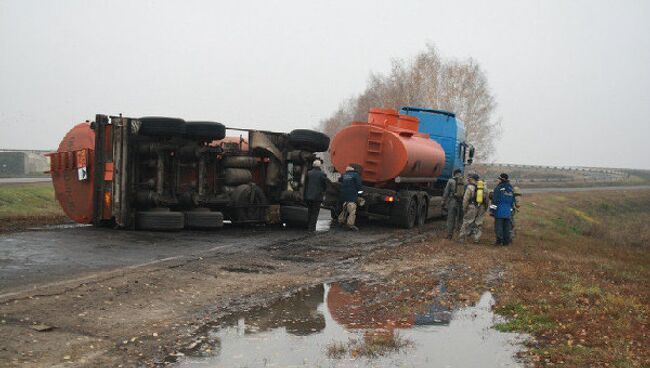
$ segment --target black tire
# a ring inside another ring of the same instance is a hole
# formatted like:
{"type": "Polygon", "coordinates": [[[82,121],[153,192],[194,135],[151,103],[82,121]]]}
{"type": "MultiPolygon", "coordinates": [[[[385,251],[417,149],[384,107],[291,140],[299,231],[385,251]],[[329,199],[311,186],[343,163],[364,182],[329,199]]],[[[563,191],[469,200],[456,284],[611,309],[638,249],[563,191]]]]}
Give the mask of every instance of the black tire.
{"type": "Polygon", "coordinates": [[[253,184],[243,184],[245,185],[240,185],[231,193],[231,204],[233,208],[231,212],[231,219],[235,222],[260,222],[265,221],[266,213],[268,202],[261,188],[253,184]]]}
{"type": "Polygon", "coordinates": [[[306,226],[308,221],[308,210],[306,207],[292,206],[281,206],[280,211],[281,221],[289,225],[300,226],[306,226]]]}
{"type": "Polygon", "coordinates": [[[227,168],[235,168],[250,169],[255,168],[258,164],[257,158],[250,156],[227,156],[222,159],[221,162],[222,167],[227,168]]]}
{"type": "Polygon", "coordinates": [[[228,168],[224,170],[224,181],[225,185],[230,186],[236,186],[249,183],[252,181],[252,174],[250,170],[238,168],[228,168]]]}
{"type": "Polygon", "coordinates": [[[408,195],[408,196],[405,195],[400,197],[398,202],[395,206],[391,212],[391,222],[403,228],[410,229],[414,227],[416,223],[417,217],[418,205],[416,197],[408,195]]]}
{"type": "Polygon", "coordinates": [[[297,129],[289,132],[289,143],[296,149],[314,152],[324,152],[328,150],[330,142],[330,138],[323,133],[316,131],[304,129],[297,129]]]}
{"type": "Polygon", "coordinates": [[[418,209],[417,214],[416,225],[419,227],[424,225],[426,221],[427,213],[427,205],[425,200],[423,200],[427,197],[420,197],[418,201],[418,209]]]}
{"type": "Polygon", "coordinates": [[[142,230],[165,231],[177,231],[184,228],[184,216],[182,212],[161,211],[153,210],[151,211],[141,211],[136,213],[136,228],[142,230]]]}
{"type": "Polygon", "coordinates": [[[184,213],[185,219],[185,226],[190,229],[195,229],[206,230],[219,228],[223,227],[223,214],[220,212],[212,212],[206,209],[196,209],[198,210],[188,211],[184,213]]]}
{"type": "Polygon", "coordinates": [[[184,120],[176,118],[160,117],[143,117],[138,119],[140,123],[140,127],[138,132],[140,135],[151,136],[166,136],[164,137],[180,136],[184,134],[185,130],[185,124],[184,120]]]}
{"type": "Polygon", "coordinates": [[[192,138],[196,138],[208,141],[215,140],[220,140],[224,138],[226,134],[226,127],[222,124],[217,122],[201,121],[192,121],[186,123],[185,128],[185,136],[192,138]]]}

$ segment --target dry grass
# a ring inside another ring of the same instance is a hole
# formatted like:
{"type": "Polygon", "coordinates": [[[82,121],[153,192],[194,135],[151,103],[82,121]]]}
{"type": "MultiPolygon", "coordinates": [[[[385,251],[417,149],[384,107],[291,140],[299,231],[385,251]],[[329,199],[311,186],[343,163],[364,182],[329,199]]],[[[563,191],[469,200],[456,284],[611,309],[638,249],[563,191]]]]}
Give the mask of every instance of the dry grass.
{"type": "Polygon", "coordinates": [[[375,331],[371,333],[366,333],[362,339],[349,339],[347,344],[340,342],[332,342],[326,348],[328,357],[334,359],[340,359],[349,356],[355,358],[363,357],[366,358],[374,358],[388,355],[393,353],[402,352],[414,346],[414,344],[411,340],[404,338],[397,331],[386,331],[382,333],[375,331]]]}
{"type": "Polygon", "coordinates": [[[366,270],[388,270],[381,276],[411,293],[394,298],[393,303],[399,308],[411,310],[432,297],[431,291],[443,276],[446,281],[448,302],[453,305],[473,304],[484,290],[492,290],[497,299],[496,311],[509,317],[508,322],[495,326],[498,330],[528,332],[535,336],[535,342],[531,344],[528,358],[537,366],[563,365],[573,367],[650,367],[650,319],[650,191],[611,191],[558,194],[541,194],[525,196],[523,208],[518,218],[518,235],[512,247],[493,247],[492,222],[487,223],[481,244],[477,246],[460,246],[453,242],[438,239],[385,250],[372,256],[366,270]]]}

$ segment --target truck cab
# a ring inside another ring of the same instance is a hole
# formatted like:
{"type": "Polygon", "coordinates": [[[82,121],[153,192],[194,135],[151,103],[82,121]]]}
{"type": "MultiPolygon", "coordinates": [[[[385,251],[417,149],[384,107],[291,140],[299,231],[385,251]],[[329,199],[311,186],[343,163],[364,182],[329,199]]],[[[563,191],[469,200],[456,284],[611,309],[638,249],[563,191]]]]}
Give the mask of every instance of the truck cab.
{"type": "Polygon", "coordinates": [[[447,111],[428,108],[405,106],[400,109],[400,113],[406,115],[415,116],[420,120],[419,131],[430,135],[430,137],[441,145],[445,153],[445,165],[441,175],[438,178],[438,183],[444,185],[453,175],[454,170],[459,169],[464,174],[465,164],[471,164],[473,158],[474,148],[465,142],[465,126],[463,121],[457,118],[455,113],[447,111]]]}

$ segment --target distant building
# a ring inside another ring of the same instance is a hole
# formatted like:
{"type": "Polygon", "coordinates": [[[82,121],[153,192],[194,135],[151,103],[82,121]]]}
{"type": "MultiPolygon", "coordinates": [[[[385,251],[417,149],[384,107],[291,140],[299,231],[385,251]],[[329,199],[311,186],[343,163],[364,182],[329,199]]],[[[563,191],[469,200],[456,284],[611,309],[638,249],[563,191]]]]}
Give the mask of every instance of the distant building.
{"type": "Polygon", "coordinates": [[[0,151],[0,177],[13,177],[36,176],[43,175],[45,171],[48,171],[50,166],[49,162],[49,158],[44,155],[45,151],[0,151]]]}

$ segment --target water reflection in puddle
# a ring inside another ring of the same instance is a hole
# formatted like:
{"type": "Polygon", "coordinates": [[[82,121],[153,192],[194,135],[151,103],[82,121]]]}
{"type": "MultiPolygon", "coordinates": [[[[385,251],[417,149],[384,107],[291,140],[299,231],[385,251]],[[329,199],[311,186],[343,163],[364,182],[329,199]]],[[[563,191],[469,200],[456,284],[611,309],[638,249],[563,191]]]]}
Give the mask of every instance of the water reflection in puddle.
{"type": "Polygon", "coordinates": [[[267,308],[253,311],[225,320],[221,326],[210,333],[210,340],[217,338],[220,342],[209,357],[187,357],[180,361],[180,367],[516,367],[523,366],[513,357],[521,348],[524,336],[499,332],[491,328],[495,317],[491,310],[493,299],[489,292],[484,294],[476,306],[450,311],[442,304],[434,303],[417,313],[369,307],[366,298],[380,298],[382,290],[358,282],[345,282],[318,286],[298,293],[293,297],[282,300],[267,308]],[[368,346],[373,347],[377,336],[382,337],[381,341],[398,341],[397,347],[374,356],[368,356],[368,346]]]}

